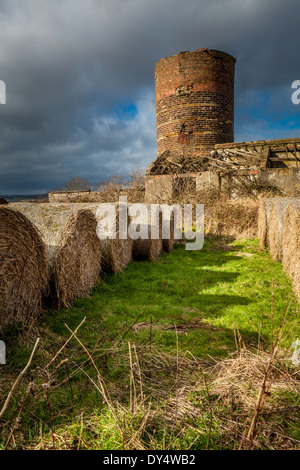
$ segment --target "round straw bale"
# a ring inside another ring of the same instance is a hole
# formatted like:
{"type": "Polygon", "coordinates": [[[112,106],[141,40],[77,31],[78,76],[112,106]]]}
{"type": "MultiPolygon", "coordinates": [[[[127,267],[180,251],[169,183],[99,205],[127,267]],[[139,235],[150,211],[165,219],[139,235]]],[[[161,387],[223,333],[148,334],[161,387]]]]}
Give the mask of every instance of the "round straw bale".
{"type": "Polygon", "coordinates": [[[284,226],[283,232],[282,253],[282,258],[283,266],[286,271],[291,277],[293,279],[300,271],[300,227],[299,212],[298,208],[291,204],[290,204],[287,209],[285,213],[284,226]]]}
{"type": "Polygon", "coordinates": [[[73,299],[86,296],[96,284],[99,279],[101,264],[101,247],[96,232],[97,223],[94,215],[91,210],[83,209],[73,214],[68,221],[66,225],[54,256],[53,265],[53,279],[55,283],[55,290],[59,305],[67,306],[73,299]]]}
{"type": "Polygon", "coordinates": [[[138,238],[138,239],[133,241],[133,250],[132,252],[134,260],[147,260],[152,261],[156,260],[162,251],[162,239],[151,239],[151,232],[149,226],[149,238],[147,239],[138,238]]]}
{"type": "Polygon", "coordinates": [[[171,214],[170,223],[170,236],[167,238],[163,238],[162,240],[163,246],[163,250],[167,252],[171,252],[173,249],[175,243],[174,232],[174,213],[171,214]]]}
{"type": "Polygon", "coordinates": [[[258,235],[260,242],[260,244],[262,248],[270,246],[269,245],[269,222],[270,210],[272,206],[276,200],[276,198],[265,198],[260,201],[259,205],[258,218],[258,235]]]}
{"type": "Polygon", "coordinates": [[[281,261],[281,239],[279,231],[278,214],[277,210],[275,205],[271,205],[269,216],[268,231],[268,243],[271,256],[274,261],[281,261]]]}
{"type": "Polygon", "coordinates": [[[98,204],[72,203],[68,204],[60,203],[44,203],[40,204],[30,203],[15,203],[8,205],[19,209],[35,226],[39,231],[46,246],[50,284],[50,293],[49,300],[59,307],[69,305],[72,300],[78,297],[87,295],[91,289],[98,281],[101,267],[101,245],[96,233],[97,222],[94,213],[98,204]]]}
{"type": "Polygon", "coordinates": [[[1,196],[0,199],[0,205],[5,205],[9,203],[5,200],[7,199],[2,198],[1,196]]]}
{"type": "Polygon", "coordinates": [[[1,330],[10,325],[21,323],[26,327],[30,327],[34,322],[42,310],[42,302],[43,296],[46,292],[48,283],[47,270],[47,261],[45,245],[41,239],[37,230],[31,222],[23,214],[18,211],[2,206],[0,209],[0,328],[1,330]]]}
{"type": "Polygon", "coordinates": [[[156,260],[161,253],[163,248],[162,233],[162,217],[160,213],[156,221],[151,220],[151,209],[149,204],[145,205],[148,211],[147,220],[141,225],[134,216],[131,219],[131,225],[136,227],[137,232],[143,233],[144,231],[148,237],[139,236],[137,239],[133,239],[132,256],[134,260],[147,260],[152,261],[156,260]],[[158,238],[154,238],[152,231],[154,229],[158,229],[158,238]],[[157,228],[157,223],[159,225],[157,228]]]}
{"type": "MultiPolygon", "coordinates": [[[[122,271],[132,259],[132,249],[133,243],[128,234],[128,227],[131,221],[126,209],[126,213],[120,212],[118,203],[109,203],[115,208],[116,220],[116,234],[115,238],[100,239],[101,248],[102,254],[101,271],[108,274],[114,274],[122,271]],[[125,226],[127,227],[127,231],[126,238],[120,238],[119,225],[120,219],[124,217],[126,218],[121,222],[125,222],[125,226]]],[[[100,223],[102,219],[96,212],[97,223],[100,223]]]]}
{"type": "Polygon", "coordinates": [[[265,248],[267,245],[267,216],[266,212],[265,201],[262,199],[259,204],[258,219],[258,236],[260,243],[261,248],[265,248]]]}
{"type": "Polygon", "coordinates": [[[117,238],[115,239],[107,239],[99,241],[101,244],[102,254],[101,271],[107,274],[114,274],[122,271],[132,259],[132,240],[128,239],[124,240],[117,238]]]}

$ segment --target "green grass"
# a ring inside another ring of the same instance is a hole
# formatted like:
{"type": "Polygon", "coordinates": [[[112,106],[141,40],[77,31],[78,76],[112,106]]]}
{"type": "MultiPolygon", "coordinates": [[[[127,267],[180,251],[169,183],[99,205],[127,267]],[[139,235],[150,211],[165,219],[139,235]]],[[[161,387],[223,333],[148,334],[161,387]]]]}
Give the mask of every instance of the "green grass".
{"type": "MultiPolygon", "coordinates": [[[[161,380],[161,393],[166,401],[174,392],[174,381],[179,370],[178,361],[193,357],[200,361],[210,358],[221,359],[236,350],[236,338],[240,335],[247,348],[256,348],[259,343],[268,349],[288,310],[283,347],[289,348],[299,335],[296,323],[299,305],[292,291],[291,284],[280,263],[273,262],[267,252],[260,249],[257,240],[238,240],[230,243],[220,239],[207,239],[202,251],[185,251],[184,245],[176,245],[172,253],[164,254],[155,262],[131,262],[122,273],[112,276],[103,276],[89,298],[77,300],[72,307],[57,312],[48,310],[41,320],[38,333],[42,338],[32,366],[37,382],[50,381],[40,371],[71,335],[65,324],[73,330],[86,318],[78,333],[79,338],[92,355],[109,391],[110,398],[120,412],[133,435],[139,429],[139,436],[151,446],[175,448],[204,447],[208,437],[197,437],[197,429],[208,426],[209,416],[202,415],[201,423],[189,425],[183,436],[176,427],[169,432],[162,431],[154,420],[145,433],[142,422],[149,405],[158,407],[157,392],[153,392],[154,373],[156,390],[161,380]],[[134,361],[139,362],[143,375],[145,400],[139,400],[139,413],[136,406],[127,418],[129,401],[132,397],[134,382],[130,382],[129,342],[134,361]]],[[[61,355],[52,365],[51,387],[46,398],[46,390],[29,399],[30,404],[22,413],[22,437],[20,447],[28,445],[28,441],[37,441],[42,429],[49,435],[49,428],[73,436],[69,447],[76,448],[76,442],[87,442],[89,448],[115,449],[124,446],[124,434],[116,428],[114,417],[89,377],[96,381],[95,369],[90,363],[86,353],[76,340],[72,339],[61,355]],[[69,359],[62,365],[58,365],[62,359],[69,359]]],[[[15,376],[27,362],[34,340],[12,343],[8,349],[7,375],[15,376]]],[[[20,408],[28,380],[18,393],[6,413],[6,420],[14,420],[20,408]]],[[[215,424],[208,434],[214,448],[218,448],[219,427],[215,424]]],[[[7,439],[7,428],[4,426],[3,446],[7,439]]]]}
{"type": "MultiPolygon", "coordinates": [[[[273,329],[278,329],[289,305],[288,323],[292,326],[293,320],[297,318],[298,304],[291,288],[291,282],[283,271],[280,263],[274,263],[267,252],[260,250],[257,240],[239,240],[228,247],[223,245],[219,246],[214,241],[208,242],[200,252],[185,251],[184,245],[177,245],[172,253],[162,255],[158,262],[132,262],[121,274],[103,277],[99,285],[94,291],[90,298],[78,300],[72,308],[51,313],[44,319],[44,323],[53,333],[66,336],[68,333],[64,324],[74,329],[86,315],[87,319],[80,331],[86,345],[92,345],[101,335],[108,343],[121,339],[134,322],[141,323],[152,323],[152,341],[168,352],[172,352],[176,343],[175,324],[179,333],[181,328],[185,332],[178,334],[180,354],[184,354],[187,348],[196,356],[210,355],[221,356],[235,349],[234,324],[237,326],[245,342],[250,345],[256,345],[259,329],[264,340],[271,341],[271,317],[273,317],[273,329]]],[[[138,332],[131,329],[126,336],[126,341],[137,343],[148,343],[150,336],[150,324],[138,332]]],[[[292,336],[297,337],[297,332],[293,331],[292,336]]]]}

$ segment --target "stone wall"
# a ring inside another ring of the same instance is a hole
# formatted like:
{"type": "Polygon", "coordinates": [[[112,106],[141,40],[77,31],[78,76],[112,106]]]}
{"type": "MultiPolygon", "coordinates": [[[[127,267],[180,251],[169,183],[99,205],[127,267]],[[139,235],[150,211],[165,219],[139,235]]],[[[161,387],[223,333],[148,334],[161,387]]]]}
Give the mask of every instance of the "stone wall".
{"type": "Polygon", "coordinates": [[[64,191],[50,192],[48,196],[49,198],[49,203],[61,203],[88,202],[94,203],[99,201],[99,191],[94,191],[86,190],[84,191],[64,191]]]}

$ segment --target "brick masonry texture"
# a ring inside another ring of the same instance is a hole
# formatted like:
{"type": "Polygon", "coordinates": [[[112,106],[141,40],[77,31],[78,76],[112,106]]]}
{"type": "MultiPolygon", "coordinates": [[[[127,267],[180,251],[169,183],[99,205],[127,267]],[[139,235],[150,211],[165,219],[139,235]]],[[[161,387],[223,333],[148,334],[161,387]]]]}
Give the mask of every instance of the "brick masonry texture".
{"type": "Polygon", "coordinates": [[[213,149],[215,144],[233,142],[233,119],[235,58],[224,52],[205,49],[200,49],[194,52],[183,52],[168,58],[163,58],[156,64],[155,72],[157,126],[157,143],[158,155],[167,150],[187,155],[206,155],[213,149]]]}

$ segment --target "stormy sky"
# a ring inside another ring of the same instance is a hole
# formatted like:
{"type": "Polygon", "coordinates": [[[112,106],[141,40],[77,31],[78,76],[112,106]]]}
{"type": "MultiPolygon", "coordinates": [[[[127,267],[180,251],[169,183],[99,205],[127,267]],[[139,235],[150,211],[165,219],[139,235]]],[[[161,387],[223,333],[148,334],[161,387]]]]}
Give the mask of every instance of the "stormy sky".
{"type": "Polygon", "coordinates": [[[126,175],[138,168],[144,170],[156,157],[156,139],[154,73],[155,63],[162,58],[184,51],[193,51],[200,48],[218,49],[230,53],[237,59],[235,82],[235,141],[296,137],[300,137],[300,106],[292,103],[292,82],[300,79],[299,47],[300,43],[300,3],[296,0],[14,0],[0,0],[0,79],[6,83],[6,104],[0,104],[0,195],[44,193],[54,189],[73,177],[80,176],[93,184],[107,179],[117,174],[126,175]]]}

